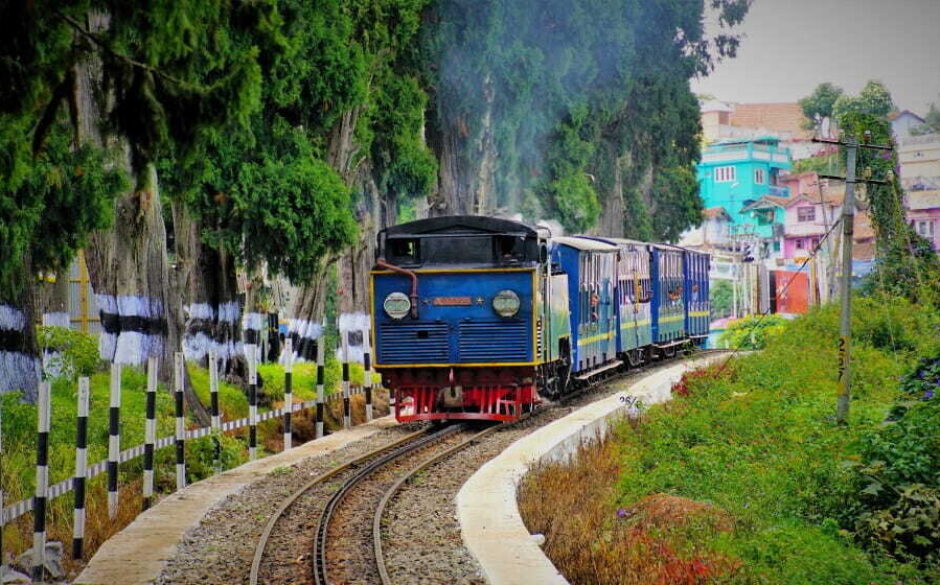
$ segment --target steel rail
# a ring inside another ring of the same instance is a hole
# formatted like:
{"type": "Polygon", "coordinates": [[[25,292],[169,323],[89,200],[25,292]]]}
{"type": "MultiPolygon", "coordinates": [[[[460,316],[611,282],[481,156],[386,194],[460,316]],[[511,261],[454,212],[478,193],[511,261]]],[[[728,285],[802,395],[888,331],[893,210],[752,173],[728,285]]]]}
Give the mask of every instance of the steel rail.
{"type": "Polygon", "coordinates": [[[324,483],[340,473],[354,466],[374,458],[382,453],[395,449],[422,436],[427,435],[427,430],[420,430],[405,436],[400,439],[374,449],[365,454],[333,468],[310,481],[305,484],[282,503],[269,520],[264,529],[256,547],[250,571],[249,580],[250,585],[258,585],[259,574],[261,565],[267,545],[275,525],[284,515],[287,510],[302,496],[319,485],[324,483]]]}
{"type": "Polygon", "coordinates": [[[399,458],[465,429],[465,425],[457,424],[446,428],[420,439],[404,445],[376,459],[347,479],[340,488],[333,494],[320,516],[317,526],[312,556],[314,567],[314,582],[318,585],[329,585],[326,560],[326,549],[329,524],[335,511],[343,501],[350,491],[360,482],[391,462],[399,458]]]}
{"type": "Polygon", "coordinates": [[[406,482],[422,471],[479,441],[485,436],[505,427],[504,425],[496,425],[483,430],[462,442],[426,460],[417,467],[403,475],[386,491],[376,509],[373,520],[373,546],[377,568],[383,585],[391,585],[391,581],[384,558],[381,533],[381,523],[385,509],[390,501],[406,482]]]}

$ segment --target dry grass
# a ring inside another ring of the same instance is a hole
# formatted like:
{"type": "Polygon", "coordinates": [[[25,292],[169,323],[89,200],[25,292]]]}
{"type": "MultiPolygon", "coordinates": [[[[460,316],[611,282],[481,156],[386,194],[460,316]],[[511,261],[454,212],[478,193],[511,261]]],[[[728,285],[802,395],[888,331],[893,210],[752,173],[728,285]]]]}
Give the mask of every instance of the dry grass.
{"type": "Polygon", "coordinates": [[[626,508],[616,506],[617,484],[620,473],[614,444],[607,441],[581,448],[574,461],[567,465],[555,464],[538,468],[528,475],[521,486],[519,503],[523,518],[530,532],[545,534],[545,552],[572,583],[607,585],[700,585],[733,573],[740,564],[737,560],[700,549],[695,543],[719,532],[731,530],[733,521],[728,514],[711,506],[683,498],[659,494],[650,495],[626,508]]]}

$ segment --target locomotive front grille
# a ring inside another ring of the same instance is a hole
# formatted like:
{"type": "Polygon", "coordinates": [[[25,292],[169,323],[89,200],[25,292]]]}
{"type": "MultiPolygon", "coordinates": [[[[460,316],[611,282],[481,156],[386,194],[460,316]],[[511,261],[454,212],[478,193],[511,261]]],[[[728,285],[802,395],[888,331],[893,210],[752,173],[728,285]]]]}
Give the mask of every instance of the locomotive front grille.
{"type": "Polygon", "coordinates": [[[400,324],[382,323],[379,332],[378,354],[379,362],[385,364],[400,364],[445,363],[449,361],[449,326],[445,323],[432,323],[400,324]]]}
{"type": "Polygon", "coordinates": [[[464,363],[485,362],[517,362],[528,361],[531,344],[531,326],[525,321],[510,322],[500,321],[496,322],[465,322],[459,324],[459,338],[458,343],[459,361],[464,363]]]}

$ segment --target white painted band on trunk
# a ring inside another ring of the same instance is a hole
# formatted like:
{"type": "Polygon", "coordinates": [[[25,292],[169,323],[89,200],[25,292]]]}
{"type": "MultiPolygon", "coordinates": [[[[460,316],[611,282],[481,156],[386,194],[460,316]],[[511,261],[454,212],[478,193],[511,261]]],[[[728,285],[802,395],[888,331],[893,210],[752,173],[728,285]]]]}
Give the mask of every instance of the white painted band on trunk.
{"type": "Polygon", "coordinates": [[[264,327],[265,317],[263,313],[252,312],[245,315],[245,329],[259,331],[264,327]]]}
{"type": "Polygon", "coordinates": [[[339,316],[338,321],[338,328],[340,332],[355,331],[362,331],[367,330],[370,326],[370,318],[368,314],[360,312],[354,313],[344,313],[339,316]]]}
{"type": "Polygon", "coordinates": [[[0,304],[0,330],[5,330],[22,331],[26,325],[26,319],[23,311],[10,305],[0,304]]]}
{"type": "Polygon", "coordinates": [[[0,351],[0,392],[19,390],[24,392],[24,397],[27,402],[34,402],[36,398],[36,390],[40,377],[41,361],[35,357],[21,352],[0,351]]]}
{"type": "Polygon", "coordinates": [[[240,305],[236,302],[227,302],[220,305],[219,304],[217,320],[221,323],[231,323],[233,324],[238,322],[241,314],[240,305]]]}
{"type": "Polygon", "coordinates": [[[208,303],[193,303],[183,307],[189,319],[197,319],[209,321],[215,320],[215,311],[212,305],[208,303]]]}
{"type": "Polygon", "coordinates": [[[49,312],[42,315],[42,322],[43,326],[53,326],[57,327],[70,328],[71,324],[71,315],[67,312],[49,312]]]}

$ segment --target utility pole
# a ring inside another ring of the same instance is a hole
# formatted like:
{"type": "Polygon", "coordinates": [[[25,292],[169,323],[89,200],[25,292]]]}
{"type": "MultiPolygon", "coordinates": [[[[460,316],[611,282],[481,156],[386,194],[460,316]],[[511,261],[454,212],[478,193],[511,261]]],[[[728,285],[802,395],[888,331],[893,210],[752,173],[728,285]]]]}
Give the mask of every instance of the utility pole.
{"type": "Polygon", "coordinates": [[[851,291],[855,202],[855,183],[888,184],[883,181],[876,181],[869,178],[870,172],[865,173],[865,179],[858,181],[856,174],[857,153],[859,148],[882,150],[892,150],[891,146],[874,145],[868,144],[870,133],[866,132],[865,141],[861,144],[853,139],[842,141],[813,138],[813,141],[840,145],[846,147],[847,173],[845,178],[819,174],[819,178],[826,178],[844,180],[846,184],[842,212],[843,233],[842,250],[842,269],[840,295],[841,304],[839,349],[839,387],[836,411],[836,421],[840,424],[847,424],[851,395],[851,365],[850,358],[851,336],[851,291]]]}

